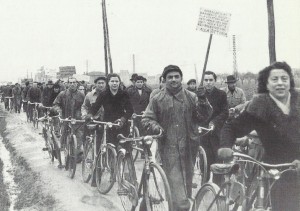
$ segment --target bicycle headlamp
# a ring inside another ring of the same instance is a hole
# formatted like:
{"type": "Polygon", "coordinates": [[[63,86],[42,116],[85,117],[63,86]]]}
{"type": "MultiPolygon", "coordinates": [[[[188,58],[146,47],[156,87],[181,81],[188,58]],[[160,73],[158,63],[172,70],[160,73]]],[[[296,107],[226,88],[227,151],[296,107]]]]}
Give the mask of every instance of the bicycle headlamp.
{"type": "Polygon", "coordinates": [[[150,136],[145,136],[144,139],[144,143],[148,145],[151,145],[153,141],[153,138],[150,136]]]}
{"type": "Polygon", "coordinates": [[[71,124],[76,124],[76,119],[71,119],[71,124]]]}

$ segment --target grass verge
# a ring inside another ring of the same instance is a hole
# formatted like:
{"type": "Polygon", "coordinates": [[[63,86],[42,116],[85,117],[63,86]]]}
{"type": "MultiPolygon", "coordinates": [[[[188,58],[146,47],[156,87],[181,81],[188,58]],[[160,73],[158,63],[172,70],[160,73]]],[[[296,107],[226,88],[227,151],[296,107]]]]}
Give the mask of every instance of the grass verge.
{"type": "Polygon", "coordinates": [[[15,168],[14,176],[14,180],[18,187],[20,191],[15,202],[13,210],[21,210],[25,209],[32,210],[54,210],[56,205],[56,201],[54,197],[46,191],[44,189],[44,183],[40,180],[40,175],[32,170],[24,158],[18,155],[15,148],[14,148],[6,137],[7,133],[6,129],[6,123],[4,119],[5,118],[1,118],[0,123],[0,132],[3,137],[3,141],[6,147],[11,155],[12,163],[15,168]]]}
{"type": "Polygon", "coordinates": [[[3,163],[1,159],[0,160],[0,210],[3,211],[8,211],[9,209],[10,203],[9,196],[7,192],[7,187],[4,183],[3,176],[3,163]]]}

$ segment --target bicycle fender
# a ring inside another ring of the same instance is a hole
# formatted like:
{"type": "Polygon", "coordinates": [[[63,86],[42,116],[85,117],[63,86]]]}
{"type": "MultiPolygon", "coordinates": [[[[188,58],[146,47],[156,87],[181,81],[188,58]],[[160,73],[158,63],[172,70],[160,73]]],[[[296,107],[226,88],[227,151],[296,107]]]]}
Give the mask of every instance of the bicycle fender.
{"type": "Polygon", "coordinates": [[[110,143],[108,143],[106,144],[112,147],[112,148],[116,148],[114,144],[110,143]]]}
{"type": "Polygon", "coordinates": [[[124,153],[122,154],[126,155],[126,149],[122,148],[120,149],[119,149],[118,153],[124,153]]]}

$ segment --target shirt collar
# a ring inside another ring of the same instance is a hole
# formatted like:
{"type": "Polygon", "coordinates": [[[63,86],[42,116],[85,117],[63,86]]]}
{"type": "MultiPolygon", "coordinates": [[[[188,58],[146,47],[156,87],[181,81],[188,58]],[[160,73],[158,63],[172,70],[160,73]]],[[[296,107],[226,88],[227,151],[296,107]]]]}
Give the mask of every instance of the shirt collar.
{"type": "Polygon", "coordinates": [[[277,106],[281,109],[284,114],[288,115],[290,112],[290,99],[291,95],[289,91],[288,96],[288,98],[286,104],[283,103],[277,99],[271,94],[269,92],[270,97],[273,99],[277,106]]]}

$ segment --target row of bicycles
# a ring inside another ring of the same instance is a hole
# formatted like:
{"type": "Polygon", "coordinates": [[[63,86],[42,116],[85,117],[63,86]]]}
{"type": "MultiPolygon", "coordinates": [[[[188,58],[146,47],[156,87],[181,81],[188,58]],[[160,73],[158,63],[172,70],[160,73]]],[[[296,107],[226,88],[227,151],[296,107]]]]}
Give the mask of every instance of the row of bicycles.
{"type": "MultiPolygon", "coordinates": [[[[170,188],[167,178],[160,164],[156,162],[155,157],[156,153],[153,147],[157,139],[161,137],[162,133],[155,135],[139,136],[138,130],[134,123],[138,115],[133,115],[131,121],[130,133],[128,138],[121,134],[118,135],[119,143],[119,147],[107,142],[106,135],[108,128],[117,127],[120,125],[115,123],[92,120],[88,122],[69,118],[63,119],[59,116],[49,116],[49,112],[44,116],[36,120],[42,123],[42,134],[45,140],[47,151],[52,162],[57,160],[59,164],[58,166],[67,170],[69,178],[74,178],[76,170],[78,152],[76,132],[80,127],[86,127],[88,132],[83,143],[83,158],[81,163],[82,167],[82,180],[86,183],[95,181],[98,191],[102,194],[106,194],[111,190],[115,183],[117,184],[117,193],[121,200],[124,210],[134,210],[138,207],[142,210],[173,210],[173,206],[170,188]],[[143,167],[142,174],[139,180],[135,164],[139,154],[143,154],[143,167]],[[59,130],[60,124],[67,124],[65,141],[60,142],[60,134],[59,130]],[[101,139],[101,142],[97,141],[101,139]]],[[[52,108],[44,107],[48,111],[52,108]]]]}
{"type": "MultiPolygon", "coordinates": [[[[88,132],[83,143],[82,175],[82,180],[86,183],[95,181],[95,185],[101,194],[108,194],[116,182],[117,186],[117,193],[121,200],[124,210],[134,210],[139,206],[141,210],[173,210],[172,196],[169,183],[160,162],[156,159],[158,152],[156,151],[157,141],[162,135],[161,133],[156,135],[140,136],[135,123],[139,117],[134,113],[130,121],[130,132],[128,138],[122,134],[118,134],[119,146],[107,142],[106,135],[108,129],[120,126],[115,123],[92,120],[88,122],[69,118],[63,119],[59,116],[49,116],[50,107],[44,107],[47,111],[43,117],[34,119],[36,127],[38,122],[42,122],[42,133],[45,140],[47,150],[52,163],[56,159],[61,167],[68,171],[68,177],[75,178],[78,152],[76,132],[80,127],[86,127],[88,132]],[[138,176],[135,163],[141,153],[143,156],[143,165],[140,180],[138,176]],[[65,141],[60,141],[60,124],[67,124],[65,141]]],[[[194,167],[193,186],[192,198],[193,200],[192,211],[225,211],[272,210],[271,193],[272,187],[285,171],[294,170],[295,166],[291,163],[274,165],[268,164],[250,156],[248,152],[252,137],[248,136],[248,146],[235,146],[231,162],[211,164],[210,169],[207,165],[206,153],[203,147],[199,145],[194,167]],[[212,181],[216,175],[222,178],[222,182],[217,184],[212,181]]],[[[209,134],[213,128],[199,127],[200,136],[209,134]]]]}

